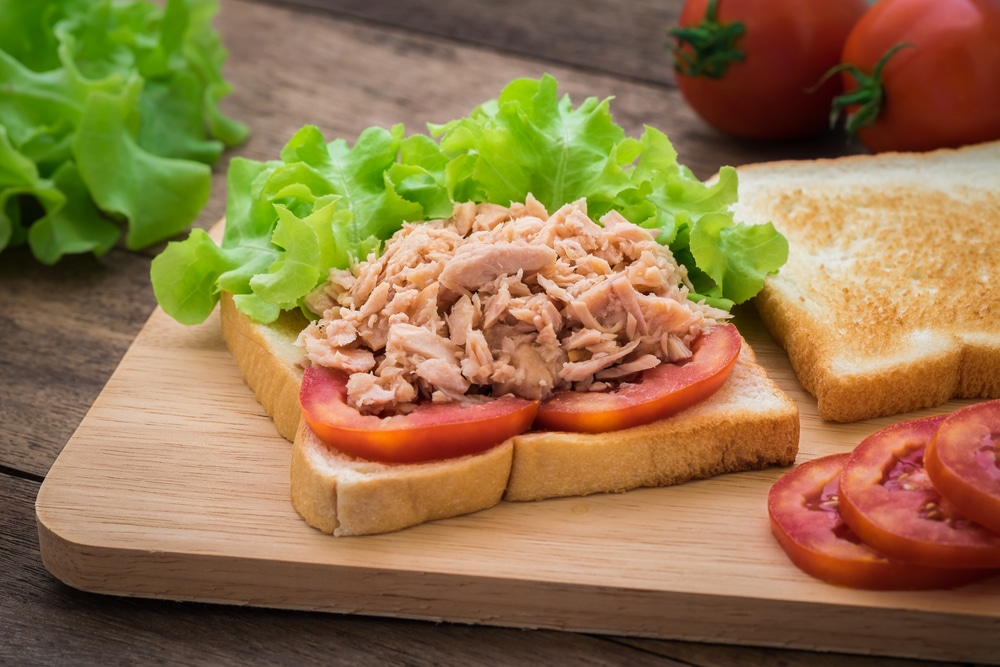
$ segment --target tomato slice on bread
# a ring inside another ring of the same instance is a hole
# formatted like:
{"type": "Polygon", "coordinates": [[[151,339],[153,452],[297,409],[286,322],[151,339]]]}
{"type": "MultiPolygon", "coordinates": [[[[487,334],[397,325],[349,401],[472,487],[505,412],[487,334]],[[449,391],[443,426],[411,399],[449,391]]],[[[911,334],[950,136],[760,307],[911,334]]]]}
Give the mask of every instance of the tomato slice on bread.
{"type": "Polygon", "coordinates": [[[383,417],[362,414],[346,402],[347,374],[341,371],[315,366],[305,369],[298,399],[306,422],[321,440],[347,454],[375,461],[402,463],[445,459],[484,451],[530,428],[578,432],[604,432],[643,424],[672,415],[706,398],[719,389],[731,372],[742,346],[742,337],[732,324],[706,329],[693,345],[691,359],[681,364],[662,364],[643,373],[637,382],[625,382],[611,392],[559,392],[541,403],[511,396],[506,396],[466,406],[455,403],[425,403],[406,414],[383,417]]]}
{"type": "Polygon", "coordinates": [[[598,433],[622,429],[647,423],[676,414],[715,393],[727,379],[738,357],[743,339],[734,325],[726,324],[705,329],[692,345],[693,356],[684,363],[677,364],[665,363],[643,372],[636,382],[624,382],[612,391],[602,392],[559,391],[541,402],[535,424],[536,428],[545,430],[598,433]]]}
{"type": "Polygon", "coordinates": [[[974,568],[1000,568],[1000,536],[967,518],[933,486],[925,470],[923,461],[925,450],[946,415],[903,421],[872,434],[856,447],[844,465],[839,484],[839,508],[845,522],[862,540],[885,554],[926,566],[974,568]]]}
{"type": "Polygon", "coordinates": [[[384,417],[364,415],[346,402],[347,374],[341,371],[315,366],[305,368],[299,395],[299,400],[306,423],[321,440],[346,454],[374,461],[397,463],[409,463],[450,458],[482,452],[529,428],[536,415],[538,402],[509,396],[465,406],[453,402],[420,404],[411,413],[384,417]]]}
{"type": "Polygon", "coordinates": [[[960,511],[973,520],[995,532],[1000,534],[1000,399],[976,404],[955,411],[942,421],[926,450],[924,461],[927,473],[934,486],[960,511]]]}
{"type": "Polygon", "coordinates": [[[841,472],[850,455],[845,453],[826,456],[803,463],[781,477],[772,487],[768,496],[768,510],[772,533],[792,562],[807,574],[832,584],[871,590],[893,590],[947,588],[971,582],[994,574],[989,570],[960,569],[920,566],[886,556],[861,541],[845,523],[839,512],[838,488],[841,472]]]}

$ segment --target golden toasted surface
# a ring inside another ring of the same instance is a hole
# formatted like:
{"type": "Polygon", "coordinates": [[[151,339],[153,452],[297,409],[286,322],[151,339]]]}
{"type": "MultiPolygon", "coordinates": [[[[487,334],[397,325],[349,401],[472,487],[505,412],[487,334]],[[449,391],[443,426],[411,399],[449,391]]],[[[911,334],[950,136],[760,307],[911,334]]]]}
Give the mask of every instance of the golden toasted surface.
{"type": "Polygon", "coordinates": [[[817,397],[821,416],[836,421],[852,421],[938,405],[953,397],[1000,397],[1000,295],[993,283],[1000,274],[1000,142],[953,151],[854,157],[838,160],[762,164],[741,168],[738,216],[749,221],[771,220],[789,240],[789,261],[776,276],[770,277],[755,304],[770,332],[786,350],[803,386],[817,397]]]}
{"type": "Polygon", "coordinates": [[[1000,272],[1000,192],[973,191],[959,198],[944,192],[887,188],[859,188],[848,196],[826,197],[814,190],[780,194],[774,206],[787,212],[781,223],[795,251],[782,279],[810,292],[815,309],[843,314],[835,323],[837,334],[854,341],[858,355],[880,355],[896,350],[906,343],[898,334],[900,327],[912,332],[924,329],[967,330],[1000,335],[1000,291],[991,288],[991,283],[1000,272]]]}

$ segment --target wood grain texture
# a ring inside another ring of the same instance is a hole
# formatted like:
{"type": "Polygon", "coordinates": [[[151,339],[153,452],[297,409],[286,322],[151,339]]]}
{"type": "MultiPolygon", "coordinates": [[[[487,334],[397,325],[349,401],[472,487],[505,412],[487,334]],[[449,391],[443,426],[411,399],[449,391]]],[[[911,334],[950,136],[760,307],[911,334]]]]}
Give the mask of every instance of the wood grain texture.
{"type": "MultiPolygon", "coordinates": [[[[216,317],[197,327],[182,327],[157,309],[47,476],[36,501],[42,558],[50,571],[72,586],[102,593],[581,632],[957,660],[1000,661],[990,638],[1000,627],[1000,577],[952,591],[871,593],[833,587],[809,578],[790,564],[769,533],[765,496],[781,470],[734,474],[668,488],[523,503],[503,503],[488,510],[385,535],[335,539],[306,526],[288,502],[289,447],[254,400],[222,342],[216,317]]],[[[889,422],[876,420],[845,426],[821,423],[810,400],[790,375],[785,357],[764,334],[751,311],[742,311],[739,325],[776,381],[801,405],[803,429],[800,460],[851,448],[863,436],[889,422]]]]}
{"type": "Polygon", "coordinates": [[[506,53],[515,53],[562,65],[614,74],[656,84],[673,85],[672,65],[668,51],[668,28],[676,22],[682,3],[674,1],[642,0],[620,3],[603,0],[582,0],[573,3],[506,0],[500,2],[452,0],[416,0],[404,3],[389,3],[360,0],[284,0],[285,4],[316,8],[337,16],[360,18],[383,25],[391,25],[449,40],[485,46],[506,53]]]}
{"type": "MultiPolygon", "coordinates": [[[[138,254],[115,250],[103,259],[69,258],[53,269],[36,265],[23,253],[6,249],[0,257],[0,512],[0,664],[35,665],[70,664],[284,665],[313,663],[439,665],[443,664],[734,665],[819,665],[829,667],[924,665],[923,661],[536,630],[527,631],[485,626],[130,598],[86,593],[62,584],[44,569],[40,556],[34,504],[39,482],[94,402],[154,305],[148,282],[149,259],[163,246],[138,254]]],[[[377,2],[303,11],[298,0],[281,5],[241,0],[222,0],[216,24],[231,55],[225,70],[236,91],[222,102],[227,111],[250,124],[254,134],[246,145],[227,152],[214,170],[212,197],[195,224],[208,229],[224,213],[226,163],[236,155],[269,160],[303,123],[316,123],[330,137],[354,138],[365,126],[403,122],[409,128],[460,115],[497,92],[510,78],[552,72],[573,98],[614,95],[615,118],[633,135],[647,122],[669,133],[686,164],[704,178],[721,166],[781,158],[830,156],[856,151],[835,136],[788,144],[735,143],[708,128],[689,111],[670,84],[665,60],[655,63],[656,72],[635,72],[660,55],[662,28],[654,17],[675,15],[682,0],[619,2],[494,3],[487,0],[424,2],[377,2]]],[[[604,603],[608,614],[615,613],[613,597],[604,603]]],[[[130,412],[119,416],[124,424],[137,417],[130,412]]]]}
{"type": "Polygon", "coordinates": [[[156,303],[148,281],[149,258],[115,249],[99,260],[89,256],[70,256],[53,268],[39,265],[25,248],[6,250],[0,258],[0,329],[3,348],[0,358],[0,465],[38,477],[43,476],[94,400],[156,303]]]}
{"type": "MultiPolygon", "coordinates": [[[[401,122],[409,131],[425,131],[426,122],[444,122],[466,114],[479,104],[496,97],[509,80],[551,73],[577,104],[588,96],[613,97],[612,110],[616,121],[632,136],[638,136],[646,123],[670,135],[683,163],[704,179],[714,174],[722,166],[777,159],[841,155],[859,150],[833,134],[806,141],[769,143],[735,141],[711,129],[698,119],[671,85],[627,79],[608,73],[606,66],[617,61],[613,54],[606,54],[595,68],[581,69],[546,60],[544,47],[539,47],[533,57],[513,55],[487,47],[486,33],[449,28],[449,40],[402,27],[369,24],[324,11],[305,12],[240,0],[223,1],[219,25],[231,53],[226,70],[236,89],[225,104],[257,130],[240,153],[256,159],[270,159],[303,124],[317,124],[328,140],[341,137],[352,144],[362,130],[372,125],[387,127],[401,122]]],[[[522,20],[515,11],[492,16],[498,4],[483,1],[462,3],[464,13],[493,18],[494,31],[511,30],[510,23],[522,20]]],[[[586,11],[575,12],[575,3],[529,3],[553,15],[544,26],[556,25],[559,14],[573,11],[572,26],[589,19],[586,11]]],[[[605,2],[605,13],[617,12],[638,26],[643,20],[641,8],[649,2],[626,6],[605,2]]],[[[423,15],[414,8],[428,3],[369,3],[374,13],[380,6],[423,15]]],[[[593,46],[598,51],[607,50],[613,40],[606,39],[593,46]]]]}

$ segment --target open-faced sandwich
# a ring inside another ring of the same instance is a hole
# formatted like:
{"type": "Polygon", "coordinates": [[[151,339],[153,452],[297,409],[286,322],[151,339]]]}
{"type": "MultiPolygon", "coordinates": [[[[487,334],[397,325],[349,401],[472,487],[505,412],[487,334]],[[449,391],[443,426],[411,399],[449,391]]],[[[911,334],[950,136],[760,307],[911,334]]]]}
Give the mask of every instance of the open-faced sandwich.
{"type": "Polygon", "coordinates": [[[515,81],[469,116],[405,137],[403,127],[365,130],[351,148],[342,139],[328,144],[315,127],[304,127],[285,147],[279,160],[261,163],[236,157],[230,167],[226,225],[220,246],[200,229],[156,258],[151,272],[157,297],[166,311],[183,323],[202,322],[220,299],[223,336],[247,382],[281,434],[292,441],[291,498],[306,522],[335,535],[375,534],[487,508],[503,500],[528,500],[667,485],[729,472],[792,464],[798,450],[798,409],[756,362],[752,351],[729,320],[732,305],[748,300],[786,259],[787,245],[769,224],[735,225],[729,209],[736,195],[735,171],[724,167],[716,184],[705,186],[680,165],[666,136],[649,127],[639,139],[629,138],[611,119],[608,102],[592,98],[575,108],[548,77],[515,81]]]}

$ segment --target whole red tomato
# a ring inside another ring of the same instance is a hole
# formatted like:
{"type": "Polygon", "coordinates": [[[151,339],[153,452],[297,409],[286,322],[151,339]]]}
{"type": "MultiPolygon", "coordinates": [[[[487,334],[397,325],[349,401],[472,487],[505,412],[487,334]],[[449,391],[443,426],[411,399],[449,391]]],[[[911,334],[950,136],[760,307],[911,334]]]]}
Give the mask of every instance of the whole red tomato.
{"type": "Polygon", "coordinates": [[[834,104],[834,109],[846,108],[849,129],[872,153],[893,150],[921,151],[1000,139],[1000,0],[878,0],[852,30],[843,49],[845,95],[834,104]]]}
{"type": "Polygon", "coordinates": [[[688,0],[682,9],[678,26],[672,29],[676,82],[685,99],[704,120],[721,131],[738,137],[757,139],[789,139],[816,134],[828,128],[831,102],[842,89],[837,77],[822,77],[840,62],[841,49],[851,29],[868,8],[866,0],[688,0]]]}

